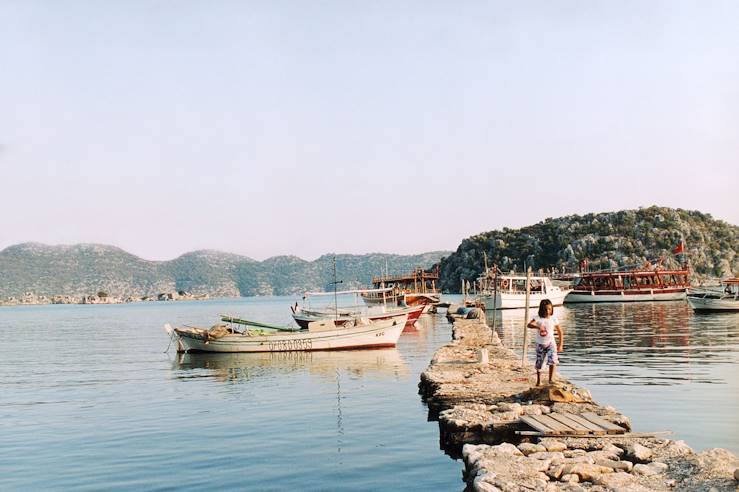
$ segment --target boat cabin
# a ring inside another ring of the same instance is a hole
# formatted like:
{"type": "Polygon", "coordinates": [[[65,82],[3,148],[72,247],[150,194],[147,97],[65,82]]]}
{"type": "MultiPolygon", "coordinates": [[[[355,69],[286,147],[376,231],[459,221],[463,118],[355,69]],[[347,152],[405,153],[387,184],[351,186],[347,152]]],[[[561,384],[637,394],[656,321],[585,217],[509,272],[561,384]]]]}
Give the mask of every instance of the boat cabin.
{"type": "Polygon", "coordinates": [[[739,295],[739,278],[735,277],[731,278],[725,280],[721,282],[724,289],[724,294],[731,295],[735,296],[739,295]]]}
{"type": "Polygon", "coordinates": [[[393,288],[395,292],[406,294],[408,293],[417,294],[439,294],[436,285],[439,279],[439,268],[438,264],[433,271],[427,271],[419,267],[415,269],[412,273],[403,275],[393,275],[377,276],[372,278],[373,289],[393,288]]]}
{"type": "MultiPolygon", "coordinates": [[[[525,294],[526,290],[526,276],[499,276],[497,283],[498,283],[497,288],[499,292],[510,293],[516,293],[525,294]]],[[[552,281],[547,277],[531,276],[529,290],[532,293],[540,293],[545,294],[552,291],[552,281]]],[[[494,281],[489,283],[488,289],[494,289],[494,281]]]]}
{"type": "Polygon", "coordinates": [[[646,270],[644,271],[584,273],[575,280],[575,290],[597,291],[644,290],[648,290],[672,288],[689,288],[688,270],[646,270]]]}

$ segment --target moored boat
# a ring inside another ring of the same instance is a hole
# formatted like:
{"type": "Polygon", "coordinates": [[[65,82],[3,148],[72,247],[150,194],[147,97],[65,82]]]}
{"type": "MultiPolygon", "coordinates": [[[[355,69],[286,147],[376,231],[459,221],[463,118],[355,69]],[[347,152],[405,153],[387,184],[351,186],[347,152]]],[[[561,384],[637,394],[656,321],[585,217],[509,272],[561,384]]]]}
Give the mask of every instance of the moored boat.
{"type": "Polygon", "coordinates": [[[307,329],[310,322],[322,320],[332,320],[336,326],[352,326],[358,318],[366,319],[371,322],[399,317],[407,314],[406,326],[412,326],[422,313],[424,306],[405,306],[401,307],[391,304],[368,306],[356,304],[351,306],[335,306],[311,307],[311,299],[317,297],[354,295],[358,296],[380,291],[387,292],[392,289],[379,289],[375,292],[362,289],[331,292],[306,292],[303,297],[303,304],[301,308],[297,303],[291,308],[293,320],[303,329],[307,329]]]}
{"type": "Polygon", "coordinates": [[[399,318],[405,316],[407,325],[411,325],[419,318],[423,311],[424,305],[404,308],[400,307],[396,308],[389,308],[385,310],[370,310],[366,312],[359,310],[354,311],[340,310],[338,316],[335,310],[330,309],[314,310],[300,309],[292,313],[293,318],[301,329],[308,329],[310,323],[317,321],[324,320],[333,322],[337,326],[351,326],[355,324],[357,319],[365,319],[371,322],[390,319],[399,318]]]}
{"type": "Polygon", "coordinates": [[[718,311],[739,311],[739,278],[734,277],[725,280],[721,282],[721,286],[717,289],[691,289],[687,295],[687,300],[692,309],[697,312],[718,311]]]}
{"type": "Polygon", "coordinates": [[[165,325],[165,329],[176,342],[177,352],[277,352],[333,350],[386,347],[395,346],[406,323],[407,314],[399,317],[371,322],[359,318],[356,324],[350,327],[338,327],[331,322],[319,321],[310,323],[308,329],[296,331],[289,328],[282,329],[261,323],[255,323],[244,320],[237,320],[244,327],[241,332],[231,325],[217,325],[209,329],[193,327],[181,327],[173,328],[169,325],[165,325]]]}
{"type": "Polygon", "coordinates": [[[389,275],[373,277],[372,281],[373,289],[369,289],[361,296],[367,305],[382,305],[380,304],[407,306],[424,306],[424,312],[428,311],[431,306],[440,302],[440,293],[435,285],[439,278],[439,271],[438,267],[433,271],[427,271],[422,268],[416,268],[412,273],[403,275],[389,275]]]}
{"type": "MultiPolygon", "coordinates": [[[[496,280],[491,278],[479,296],[479,300],[484,305],[486,310],[525,308],[526,300],[526,275],[498,275],[497,280],[497,288],[495,284],[496,280]]],[[[537,307],[542,300],[547,299],[555,306],[562,305],[569,291],[552,284],[550,278],[543,276],[530,276],[529,281],[529,307],[537,307]]]]}
{"type": "Polygon", "coordinates": [[[612,271],[590,272],[581,273],[575,280],[574,288],[565,299],[565,303],[622,302],[664,301],[683,300],[689,287],[689,272],[687,267],[679,270],[647,269],[624,271],[612,271]]]}

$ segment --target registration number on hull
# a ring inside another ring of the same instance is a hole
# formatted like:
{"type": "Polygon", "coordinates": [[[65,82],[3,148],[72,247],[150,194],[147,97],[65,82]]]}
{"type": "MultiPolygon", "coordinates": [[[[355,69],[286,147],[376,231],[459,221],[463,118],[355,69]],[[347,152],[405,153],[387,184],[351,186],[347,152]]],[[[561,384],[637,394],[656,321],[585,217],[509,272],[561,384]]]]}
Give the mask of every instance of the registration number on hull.
{"type": "Polygon", "coordinates": [[[283,340],[271,342],[268,343],[268,348],[270,352],[277,351],[293,351],[312,350],[312,339],[296,339],[294,340],[283,340]]]}

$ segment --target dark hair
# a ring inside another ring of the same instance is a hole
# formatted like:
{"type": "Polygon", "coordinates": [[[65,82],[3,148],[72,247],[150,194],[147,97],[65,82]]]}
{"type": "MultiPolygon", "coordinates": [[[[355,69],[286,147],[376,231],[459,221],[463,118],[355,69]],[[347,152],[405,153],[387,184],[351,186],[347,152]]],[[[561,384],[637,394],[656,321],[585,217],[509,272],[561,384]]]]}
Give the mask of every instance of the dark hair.
{"type": "Polygon", "coordinates": [[[538,310],[538,313],[539,317],[546,317],[548,313],[547,308],[547,306],[553,306],[552,302],[548,299],[543,299],[540,303],[538,310]]]}

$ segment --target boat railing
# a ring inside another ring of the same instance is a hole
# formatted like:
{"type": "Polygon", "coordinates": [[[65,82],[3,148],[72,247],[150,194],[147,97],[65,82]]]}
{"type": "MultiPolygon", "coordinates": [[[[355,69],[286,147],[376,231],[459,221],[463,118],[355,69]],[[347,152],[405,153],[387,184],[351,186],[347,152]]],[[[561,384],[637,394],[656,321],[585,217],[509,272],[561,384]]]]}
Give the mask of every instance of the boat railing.
{"type": "Polygon", "coordinates": [[[313,297],[330,296],[339,295],[354,294],[375,293],[389,292],[393,290],[391,286],[386,288],[366,289],[356,289],[340,291],[316,292],[305,292],[303,297],[313,297]]]}
{"type": "Polygon", "coordinates": [[[220,315],[221,321],[228,323],[239,324],[247,327],[251,326],[252,327],[265,329],[279,331],[287,331],[289,332],[298,331],[301,329],[298,327],[289,327],[273,325],[265,323],[249,320],[238,318],[228,315],[220,315]]]}

